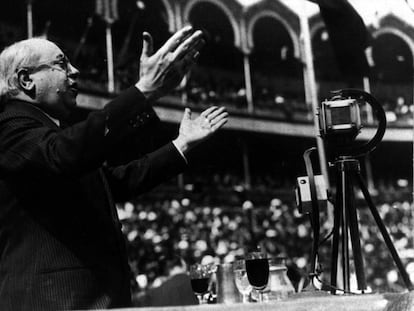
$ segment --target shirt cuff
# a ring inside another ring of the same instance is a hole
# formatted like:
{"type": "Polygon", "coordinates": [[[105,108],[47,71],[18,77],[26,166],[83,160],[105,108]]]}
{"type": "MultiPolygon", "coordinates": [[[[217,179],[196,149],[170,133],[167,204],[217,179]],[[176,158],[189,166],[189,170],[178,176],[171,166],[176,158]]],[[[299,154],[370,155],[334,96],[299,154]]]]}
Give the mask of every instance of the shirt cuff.
{"type": "Polygon", "coordinates": [[[183,152],[176,144],[175,141],[172,141],[173,144],[182,157],[186,163],[187,165],[188,163],[188,161],[183,152]]]}

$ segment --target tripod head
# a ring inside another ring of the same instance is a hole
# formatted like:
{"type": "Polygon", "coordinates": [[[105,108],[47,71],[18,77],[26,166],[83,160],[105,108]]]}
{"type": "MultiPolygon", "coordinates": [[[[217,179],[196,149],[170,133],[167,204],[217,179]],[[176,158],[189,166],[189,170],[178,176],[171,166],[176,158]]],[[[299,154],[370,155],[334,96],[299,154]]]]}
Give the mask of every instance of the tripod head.
{"type": "Polygon", "coordinates": [[[382,139],[386,129],[386,120],[385,113],[380,103],[369,93],[355,89],[344,89],[331,92],[333,95],[330,99],[322,102],[318,112],[320,127],[320,133],[325,143],[328,155],[335,157],[357,157],[365,155],[374,150],[382,139]],[[359,106],[362,104],[370,104],[377,121],[377,129],[374,136],[366,143],[355,142],[357,137],[363,127],[361,121],[359,106]]]}

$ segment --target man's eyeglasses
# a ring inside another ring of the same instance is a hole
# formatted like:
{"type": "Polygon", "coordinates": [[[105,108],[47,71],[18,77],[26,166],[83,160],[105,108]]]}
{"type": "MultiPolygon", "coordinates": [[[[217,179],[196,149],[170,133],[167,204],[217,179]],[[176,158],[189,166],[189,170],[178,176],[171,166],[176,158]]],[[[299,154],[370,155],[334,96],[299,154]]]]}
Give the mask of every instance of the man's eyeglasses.
{"type": "Polygon", "coordinates": [[[69,72],[69,62],[68,58],[65,56],[60,59],[57,59],[52,61],[41,63],[35,66],[28,66],[20,68],[17,71],[21,69],[25,69],[32,73],[38,71],[39,71],[45,68],[50,68],[58,70],[66,73],[67,75],[69,72]]]}

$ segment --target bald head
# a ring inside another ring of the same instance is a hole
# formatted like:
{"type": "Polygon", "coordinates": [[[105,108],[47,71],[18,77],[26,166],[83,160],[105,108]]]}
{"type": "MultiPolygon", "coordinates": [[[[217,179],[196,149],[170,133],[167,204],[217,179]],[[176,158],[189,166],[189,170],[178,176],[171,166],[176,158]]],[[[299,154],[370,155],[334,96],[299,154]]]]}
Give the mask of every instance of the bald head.
{"type": "Polygon", "coordinates": [[[71,109],[76,106],[77,86],[76,80],[79,72],[76,68],[72,66],[67,58],[59,47],[52,42],[45,39],[37,38],[33,38],[18,42],[6,48],[0,55],[0,101],[4,102],[14,98],[32,103],[42,109],[51,116],[58,118],[64,118],[68,116],[71,109]]]}
{"type": "Polygon", "coordinates": [[[0,55],[0,99],[2,100],[16,96],[20,91],[20,89],[17,77],[17,71],[21,68],[33,66],[41,62],[42,52],[46,46],[53,46],[57,47],[53,42],[40,38],[33,38],[21,41],[20,41],[5,48],[0,55]]]}

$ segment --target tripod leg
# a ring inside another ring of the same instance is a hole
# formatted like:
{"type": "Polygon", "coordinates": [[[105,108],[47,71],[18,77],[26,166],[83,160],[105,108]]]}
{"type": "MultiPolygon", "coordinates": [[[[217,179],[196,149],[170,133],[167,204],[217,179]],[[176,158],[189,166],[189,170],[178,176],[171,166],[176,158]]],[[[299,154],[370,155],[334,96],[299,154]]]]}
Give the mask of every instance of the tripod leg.
{"type": "Polygon", "coordinates": [[[349,220],[349,226],[352,248],[356,274],[358,289],[363,291],[366,290],[366,282],[364,268],[364,264],[362,254],[360,241],[358,221],[355,204],[354,190],[351,181],[348,184],[348,196],[347,209],[349,220]]]}
{"type": "Polygon", "coordinates": [[[357,174],[357,179],[362,192],[367,203],[379,229],[386,244],[400,273],[406,286],[408,290],[413,290],[414,288],[398,254],[383,222],[374,204],[360,173],[357,174]]]}
{"type": "Polygon", "coordinates": [[[342,217],[342,227],[341,225],[342,233],[342,255],[343,277],[343,285],[345,291],[350,291],[350,281],[349,283],[350,278],[349,259],[349,246],[348,223],[348,214],[347,210],[349,209],[349,204],[348,199],[349,193],[349,186],[350,184],[345,170],[342,170],[340,176],[341,174],[342,186],[342,205],[341,209],[342,217]]]}
{"type": "Polygon", "coordinates": [[[341,218],[341,206],[342,188],[339,184],[337,187],[336,200],[334,207],[334,214],[333,237],[332,247],[331,260],[331,287],[332,285],[331,294],[335,294],[336,290],[335,289],[337,285],[337,275],[338,261],[339,241],[341,218]]]}

